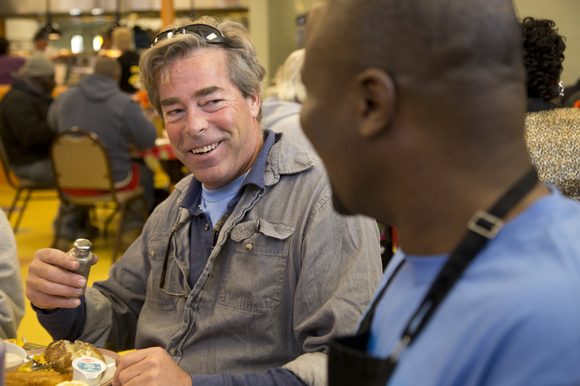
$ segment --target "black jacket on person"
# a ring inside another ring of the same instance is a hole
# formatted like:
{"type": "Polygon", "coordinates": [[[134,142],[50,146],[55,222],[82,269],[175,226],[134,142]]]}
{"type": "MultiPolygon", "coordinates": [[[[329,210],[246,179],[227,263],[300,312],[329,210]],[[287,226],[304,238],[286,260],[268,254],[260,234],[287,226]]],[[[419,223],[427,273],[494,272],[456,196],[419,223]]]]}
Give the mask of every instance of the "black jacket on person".
{"type": "Polygon", "coordinates": [[[12,87],[0,102],[0,133],[10,162],[14,165],[26,165],[49,157],[50,145],[55,133],[49,126],[47,122],[47,114],[52,98],[44,93],[28,80],[23,77],[18,77],[12,87]]]}
{"type": "Polygon", "coordinates": [[[121,65],[122,69],[122,73],[119,85],[122,90],[131,94],[134,94],[137,90],[134,86],[136,77],[138,81],[139,73],[139,66],[138,68],[140,58],[139,54],[133,51],[127,51],[120,56],[117,60],[121,65]]]}

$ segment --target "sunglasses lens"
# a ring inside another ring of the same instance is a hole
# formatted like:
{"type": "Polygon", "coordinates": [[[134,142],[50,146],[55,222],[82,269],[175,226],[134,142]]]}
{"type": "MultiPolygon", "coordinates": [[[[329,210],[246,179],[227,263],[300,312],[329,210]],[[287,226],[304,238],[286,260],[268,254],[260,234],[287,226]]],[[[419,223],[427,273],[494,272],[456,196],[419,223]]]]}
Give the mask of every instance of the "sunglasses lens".
{"type": "Polygon", "coordinates": [[[190,25],[176,29],[163,32],[156,36],[151,45],[152,46],[163,40],[172,38],[174,35],[181,34],[194,34],[203,37],[207,43],[214,44],[225,44],[227,47],[227,43],[221,34],[220,31],[213,27],[207,25],[201,24],[193,24],[195,25],[190,25]]]}

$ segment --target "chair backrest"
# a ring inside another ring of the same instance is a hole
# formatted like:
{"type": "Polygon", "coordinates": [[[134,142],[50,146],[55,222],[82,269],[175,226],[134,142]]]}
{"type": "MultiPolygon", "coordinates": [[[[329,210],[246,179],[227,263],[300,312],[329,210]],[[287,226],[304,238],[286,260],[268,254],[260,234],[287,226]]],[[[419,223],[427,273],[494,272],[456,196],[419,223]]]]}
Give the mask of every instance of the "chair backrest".
{"type": "Polygon", "coordinates": [[[51,144],[51,153],[56,183],[60,191],[64,189],[83,190],[98,190],[115,195],[114,184],[107,152],[95,133],[75,128],[58,133],[51,144]]]}

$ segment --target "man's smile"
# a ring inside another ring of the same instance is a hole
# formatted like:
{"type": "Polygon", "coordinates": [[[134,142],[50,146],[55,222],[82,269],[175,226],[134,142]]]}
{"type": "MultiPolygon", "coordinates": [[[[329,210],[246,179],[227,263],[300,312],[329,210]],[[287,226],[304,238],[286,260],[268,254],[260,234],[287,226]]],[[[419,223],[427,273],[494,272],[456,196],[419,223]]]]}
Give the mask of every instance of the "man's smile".
{"type": "Polygon", "coordinates": [[[209,152],[217,147],[221,142],[221,141],[215,143],[194,149],[191,150],[192,153],[197,154],[204,154],[209,152]]]}

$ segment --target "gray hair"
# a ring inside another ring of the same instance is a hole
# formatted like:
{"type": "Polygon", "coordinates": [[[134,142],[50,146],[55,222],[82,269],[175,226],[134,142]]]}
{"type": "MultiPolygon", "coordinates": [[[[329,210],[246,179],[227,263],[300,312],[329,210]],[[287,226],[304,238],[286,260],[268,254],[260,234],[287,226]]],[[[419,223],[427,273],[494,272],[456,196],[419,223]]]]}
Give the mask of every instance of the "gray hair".
{"type": "MultiPolygon", "coordinates": [[[[249,33],[243,25],[233,22],[220,23],[212,17],[203,16],[194,20],[181,20],[166,27],[162,31],[169,30],[191,24],[206,24],[218,29],[227,42],[228,47],[216,44],[208,44],[204,38],[195,34],[179,34],[170,39],[163,40],[146,51],[141,57],[140,62],[141,84],[147,92],[149,101],[159,114],[162,115],[160,103],[159,86],[157,80],[158,76],[160,82],[167,82],[169,75],[168,67],[177,60],[188,56],[201,48],[225,50],[230,80],[240,91],[245,98],[261,95],[262,85],[266,72],[259,60],[249,33]]],[[[260,107],[258,122],[261,120],[262,112],[260,107]]]]}
{"type": "Polygon", "coordinates": [[[98,56],[95,62],[94,70],[94,74],[98,74],[112,78],[118,81],[120,78],[122,72],[122,68],[120,64],[116,59],[104,56],[98,56]]]}

